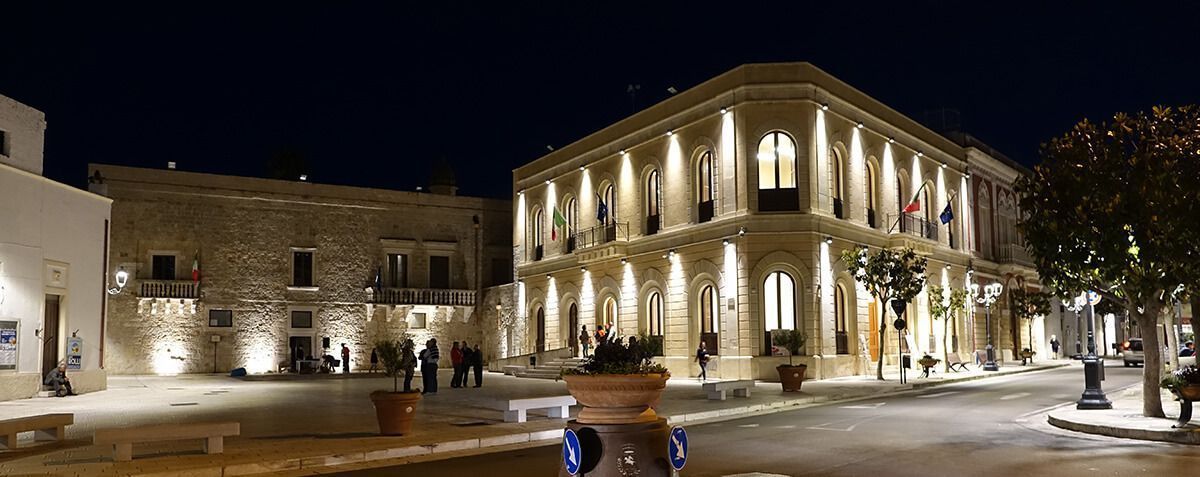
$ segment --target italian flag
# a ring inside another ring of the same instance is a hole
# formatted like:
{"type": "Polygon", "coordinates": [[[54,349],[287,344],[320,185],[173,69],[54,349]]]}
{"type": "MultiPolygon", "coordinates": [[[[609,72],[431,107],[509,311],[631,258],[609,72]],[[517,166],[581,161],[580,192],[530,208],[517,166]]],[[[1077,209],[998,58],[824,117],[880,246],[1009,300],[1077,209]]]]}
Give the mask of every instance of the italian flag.
{"type": "Polygon", "coordinates": [[[198,258],[198,251],[195,251],[194,258],[192,266],[192,277],[194,282],[198,282],[200,278],[200,272],[198,258]]]}
{"type": "Polygon", "coordinates": [[[557,231],[559,227],[563,227],[566,225],[566,221],[557,208],[556,206],[553,210],[553,226],[551,232],[551,240],[557,240],[557,231]]]}

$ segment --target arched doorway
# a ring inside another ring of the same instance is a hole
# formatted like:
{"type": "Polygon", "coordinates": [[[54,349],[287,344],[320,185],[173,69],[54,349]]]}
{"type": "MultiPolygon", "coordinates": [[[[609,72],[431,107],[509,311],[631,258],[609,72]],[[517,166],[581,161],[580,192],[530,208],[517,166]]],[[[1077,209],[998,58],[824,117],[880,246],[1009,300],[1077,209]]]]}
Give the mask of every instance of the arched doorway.
{"type": "Polygon", "coordinates": [[[716,308],[717,304],[717,299],[715,290],[712,285],[707,285],[702,288],[699,298],[700,324],[700,340],[704,343],[707,350],[711,355],[717,355],[719,350],[719,330],[717,319],[719,315],[716,308]]]}
{"type": "Polygon", "coordinates": [[[568,309],[568,344],[574,353],[578,353],[579,339],[578,307],[576,303],[572,302],[568,309]]]}
{"type": "Polygon", "coordinates": [[[536,315],[536,352],[541,352],[546,350],[545,345],[545,313],[543,307],[538,307],[536,315]]]}

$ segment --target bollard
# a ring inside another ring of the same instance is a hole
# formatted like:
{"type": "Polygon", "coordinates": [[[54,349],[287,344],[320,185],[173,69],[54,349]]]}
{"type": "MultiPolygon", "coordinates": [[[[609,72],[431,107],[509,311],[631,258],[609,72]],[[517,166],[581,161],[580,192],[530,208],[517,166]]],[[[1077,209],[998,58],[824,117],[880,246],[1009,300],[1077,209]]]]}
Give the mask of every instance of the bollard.
{"type": "MultiPolygon", "coordinates": [[[[629,424],[581,424],[572,419],[566,426],[578,435],[582,452],[582,464],[577,477],[616,477],[634,475],[641,477],[670,477],[672,469],[667,457],[670,428],[664,418],[652,422],[629,424]]],[[[561,461],[559,477],[570,477],[561,461]]]]}

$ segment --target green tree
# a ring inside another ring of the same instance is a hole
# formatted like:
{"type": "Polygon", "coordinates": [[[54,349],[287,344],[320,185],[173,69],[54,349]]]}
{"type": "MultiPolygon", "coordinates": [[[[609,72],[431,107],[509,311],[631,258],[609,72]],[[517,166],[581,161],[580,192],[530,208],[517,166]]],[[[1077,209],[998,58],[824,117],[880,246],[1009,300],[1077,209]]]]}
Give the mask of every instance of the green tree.
{"type": "Polygon", "coordinates": [[[842,252],[841,259],[849,272],[881,303],[878,348],[877,379],[883,380],[883,365],[886,324],[886,311],[891,300],[907,302],[920,293],[925,283],[926,259],[917,255],[910,247],[902,250],[882,249],[872,255],[864,246],[854,250],[846,250],[842,252]]]}
{"type": "Polygon", "coordinates": [[[1043,283],[1062,295],[1076,295],[1083,290],[1094,290],[1107,299],[1122,304],[1139,327],[1146,352],[1143,379],[1143,415],[1153,417],[1163,417],[1158,385],[1163,368],[1157,326],[1161,312],[1174,300],[1194,292],[1200,274],[1198,228],[1200,218],[1200,111],[1194,105],[1176,108],[1162,107],[1132,115],[1117,113],[1111,122],[1096,124],[1085,120],[1041,147],[1042,162],[1031,175],[1019,177],[1015,184],[1023,214],[1018,224],[1043,283]]]}
{"type": "Polygon", "coordinates": [[[968,293],[965,289],[951,288],[946,288],[936,285],[931,285],[928,290],[929,305],[931,316],[934,320],[941,319],[946,320],[943,336],[943,363],[945,367],[945,372],[950,372],[950,365],[948,360],[950,336],[958,336],[957,319],[958,313],[964,310],[968,293]]]}
{"type": "Polygon", "coordinates": [[[1009,299],[1011,306],[1012,313],[1019,319],[1024,320],[1028,320],[1028,332],[1029,340],[1027,348],[1032,351],[1033,331],[1033,321],[1035,317],[1048,315],[1051,311],[1050,302],[1051,295],[1043,292],[1031,292],[1020,288],[1016,288],[1010,292],[1009,299]]]}

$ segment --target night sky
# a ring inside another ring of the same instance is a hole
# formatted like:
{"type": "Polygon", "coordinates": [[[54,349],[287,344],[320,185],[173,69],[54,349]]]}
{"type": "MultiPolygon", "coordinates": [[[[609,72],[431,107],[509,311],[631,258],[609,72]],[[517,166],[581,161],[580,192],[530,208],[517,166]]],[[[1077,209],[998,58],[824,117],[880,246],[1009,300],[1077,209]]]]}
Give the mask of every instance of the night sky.
{"type": "Polygon", "coordinates": [[[988,8],[969,2],[918,3],[821,2],[829,7],[796,2],[752,7],[749,2],[685,3],[552,2],[488,6],[443,2],[419,10],[403,2],[260,2],[123,5],[0,5],[0,92],[47,113],[46,176],[83,187],[88,161],[157,168],[174,159],[183,170],[264,177],[266,160],[280,151],[299,151],[312,164],[312,181],[410,190],[425,183],[431,162],[444,158],[456,167],[462,194],[509,197],[511,169],[606,126],[632,112],[626,85],[641,84],[636,106],[639,110],[667,97],[670,85],[683,90],[745,62],[808,61],[919,121],[925,111],[952,107],[961,112],[962,128],[1024,164],[1037,162],[1037,144],[1068,129],[1080,117],[1097,119],[1154,105],[1200,102],[1200,8],[1175,3],[1121,2],[1138,10],[1078,1],[988,8]]]}

